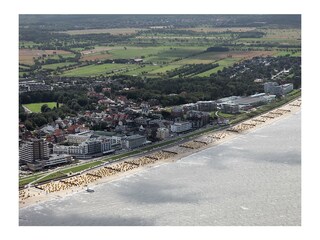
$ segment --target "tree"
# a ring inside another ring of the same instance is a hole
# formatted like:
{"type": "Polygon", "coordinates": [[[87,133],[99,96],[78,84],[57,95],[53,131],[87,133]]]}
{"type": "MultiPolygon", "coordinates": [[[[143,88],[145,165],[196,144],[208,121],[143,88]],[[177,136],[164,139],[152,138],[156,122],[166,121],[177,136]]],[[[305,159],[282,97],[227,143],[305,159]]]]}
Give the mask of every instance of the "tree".
{"type": "Polygon", "coordinates": [[[39,127],[40,127],[48,123],[47,119],[42,115],[40,114],[36,114],[33,118],[34,123],[39,127]]]}
{"type": "Polygon", "coordinates": [[[47,112],[51,111],[51,107],[50,109],[47,104],[45,104],[41,106],[41,112],[47,112]]]}
{"type": "Polygon", "coordinates": [[[35,129],[33,124],[30,120],[26,120],[25,123],[25,127],[28,129],[26,130],[33,131],[35,129]]]}
{"type": "Polygon", "coordinates": [[[83,97],[81,98],[79,98],[77,102],[78,102],[79,105],[83,107],[84,106],[88,104],[88,102],[87,98],[83,97]]]}

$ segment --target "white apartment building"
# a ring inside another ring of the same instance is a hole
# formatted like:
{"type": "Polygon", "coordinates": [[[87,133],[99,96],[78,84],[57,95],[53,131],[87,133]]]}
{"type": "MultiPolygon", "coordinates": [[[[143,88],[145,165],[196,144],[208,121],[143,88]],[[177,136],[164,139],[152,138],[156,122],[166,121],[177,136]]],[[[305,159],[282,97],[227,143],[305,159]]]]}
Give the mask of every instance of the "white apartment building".
{"type": "Polygon", "coordinates": [[[123,147],[124,147],[128,149],[133,149],[141,146],[145,144],[146,142],[146,137],[144,136],[140,135],[136,134],[138,135],[134,135],[126,137],[123,141],[123,147]]]}
{"type": "Polygon", "coordinates": [[[162,139],[166,139],[170,136],[170,132],[169,129],[165,128],[159,128],[157,129],[157,133],[156,137],[159,139],[164,140],[162,139]]]}
{"type": "Polygon", "coordinates": [[[48,159],[49,158],[49,154],[48,143],[46,142],[42,139],[31,139],[33,140],[23,143],[19,148],[19,157],[21,162],[30,163],[35,161],[38,160],[48,159]]]}
{"type": "Polygon", "coordinates": [[[173,124],[169,127],[171,127],[171,131],[177,133],[179,133],[190,130],[192,127],[192,123],[190,122],[178,122],[173,124]]]}
{"type": "Polygon", "coordinates": [[[89,131],[85,131],[87,132],[84,132],[76,134],[70,134],[66,136],[67,141],[70,143],[77,144],[79,144],[86,141],[91,137],[92,133],[89,131]]]}
{"type": "Polygon", "coordinates": [[[110,150],[111,150],[111,140],[108,138],[99,138],[97,139],[91,139],[81,143],[78,145],[72,146],[54,145],[53,150],[54,154],[69,154],[78,158],[85,158],[86,156],[90,157],[90,155],[101,154],[110,150]]]}

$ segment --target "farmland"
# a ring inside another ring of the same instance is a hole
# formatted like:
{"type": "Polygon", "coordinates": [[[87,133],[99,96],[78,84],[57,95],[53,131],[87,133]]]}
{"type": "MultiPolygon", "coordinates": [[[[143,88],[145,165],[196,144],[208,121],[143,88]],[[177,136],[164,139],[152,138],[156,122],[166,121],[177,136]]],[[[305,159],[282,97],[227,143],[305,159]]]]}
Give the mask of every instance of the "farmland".
{"type": "Polygon", "coordinates": [[[223,70],[223,68],[232,66],[235,63],[239,61],[239,59],[235,58],[227,58],[216,62],[215,63],[219,64],[219,66],[215,68],[209,70],[198,74],[194,76],[201,77],[208,77],[212,74],[216,73],[220,70],[223,70]]]}
{"type": "Polygon", "coordinates": [[[23,106],[30,110],[30,111],[34,113],[38,113],[41,112],[41,107],[45,104],[47,104],[49,108],[51,108],[52,110],[52,108],[57,106],[57,103],[55,102],[41,102],[43,103],[38,103],[24,104],[23,106]]]}
{"type": "MultiPolygon", "coordinates": [[[[62,23],[52,26],[52,30],[39,38],[30,38],[26,29],[20,29],[27,32],[25,38],[20,41],[20,56],[19,77],[21,81],[28,80],[33,78],[48,79],[51,83],[57,80],[61,81],[78,80],[89,82],[93,80],[110,81],[119,78],[122,84],[117,87],[126,87],[133,78],[141,82],[141,86],[148,82],[172,79],[179,81],[183,78],[197,79],[202,78],[213,78],[226,68],[231,67],[235,64],[257,57],[301,57],[301,30],[296,22],[289,21],[285,27],[282,24],[282,20],[275,25],[231,23],[213,25],[206,21],[202,21],[192,24],[170,19],[178,25],[172,26],[154,25],[153,18],[145,25],[135,21],[140,17],[134,16],[132,22],[125,21],[113,18],[108,21],[99,21],[98,25],[90,23],[88,27],[80,26],[73,28],[66,23],[62,23]]],[[[205,95],[198,93],[196,97],[208,98],[209,94],[205,95]]],[[[272,21],[276,18],[270,15],[267,21],[272,21]]]]}
{"type": "Polygon", "coordinates": [[[34,64],[36,59],[40,59],[42,60],[50,58],[51,59],[58,59],[60,55],[62,58],[73,57],[76,55],[72,53],[67,51],[61,50],[47,50],[29,49],[19,49],[19,63],[24,64],[30,65],[34,64]]]}
{"type": "Polygon", "coordinates": [[[65,33],[71,35],[78,35],[95,34],[103,34],[108,33],[114,35],[123,35],[136,33],[136,32],[145,30],[147,29],[135,28],[111,28],[109,29],[94,29],[76,30],[72,30],[60,32],[61,33],[65,33]]]}
{"type": "Polygon", "coordinates": [[[71,76],[76,77],[91,76],[106,75],[114,73],[117,73],[132,69],[138,66],[131,64],[115,64],[109,63],[107,64],[95,65],[91,65],[77,68],[67,71],[62,74],[62,76],[66,76],[70,77],[71,76]]]}
{"type": "Polygon", "coordinates": [[[64,62],[60,63],[48,64],[42,66],[43,69],[49,69],[54,70],[58,68],[66,67],[67,66],[71,66],[77,64],[76,62],[64,62]]]}
{"type": "Polygon", "coordinates": [[[138,27],[109,27],[78,29],[73,29],[53,32],[61,35],[60,45],[62,44],[64,50],[39,50],[44,46],[48,49],[48,45],[54,45],[57,39],[51,39],[47,43],[34,41],[30,39],[20,42],[20,64],[31,66],[40,65],[34,72],[22,67],[18,68],[20,79],[33,76],[40,72],[49,76],[57,76],[65,78],[72,77],[108,77],[120,75],[146,77],[167,77],[168,72],[194,64],[206,64],[219,63],[218,67],[201,72],[195,72],[187,77],[209,77],[225,67],[229,67],[236,63],[256,57],[279,56],[286,56],[301,57],[301,29],[294,27],[282,28],[263,26],[222,26],[216,27],[204,24],[189,26],[184,27],[168,28],[144,26],[138,27]],[[207,51],[207,49],[214,46],[225,46],[228,51],[207,51]],[[131,64],[134,59],[143,59],[139,64],[131,64]]]}
{"type": "Polygon", "coordinates": [[[256,30],[256,28],[252,27],[227,27],[229,28],[219,27],[214,28],[212,27],[198,27],[194,28],[181,28],[178,30],[186,30],[198,32],[204,33],[213,32],[247,32],[256,30]]]}

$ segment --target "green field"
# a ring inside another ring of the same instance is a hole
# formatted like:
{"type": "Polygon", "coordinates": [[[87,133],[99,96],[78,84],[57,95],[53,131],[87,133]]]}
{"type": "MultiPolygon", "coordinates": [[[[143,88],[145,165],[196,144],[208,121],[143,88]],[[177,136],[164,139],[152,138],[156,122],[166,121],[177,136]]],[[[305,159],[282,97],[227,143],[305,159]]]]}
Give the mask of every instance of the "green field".
{"type": "Polygon", "coordinates": [[[56,60],[60,59],[60,55],[62,58],[74,58],[75,56],[75,54],[73,53],[65,53],[67,54],[62,54],[52,55],[47,58],[50,59],[58,59],[56,60]]]}
{"type": "MultiPolygon", "coordinates": [[[[94,46],[91,53],[89,52],[82,56],[82,60],[93,60],[95,57],[101,59],[122,59],[139,58],[143,58],[145,62],[150,63],[152,62],[157,63],[170,62],[174,60],[184,58],[190,56],[194,54],[200,53],[206,49],[206,47],[189,46],[179,47],[174,47],[163,45],[165,46],[145,47],[122,46],[112,47],[98,46],[94,46]]],[[[86,53],[91,50],[87,50],[86,53]]]]}
{"type": "Polygon", "coordinates": [[[42,111],[41,110],[42,105],[47,104],[49,108],[57,107],[56,106],[56,102],[41,102],[43,103],[38,103],[26,104],[22,105],[27,108],[32,112],[34,113],[38,113],[42,111]]]}
{"type": "Polygon", "coordinates": [[[181,67],[181,65],[177,65],[171,64],[170,65],[164,66],[160,66],[159,68],[149,72],[151,73],[149,74],[159,74],[157,73],[161,74],[166,73],[168,71],[172,71],[170,70],[176,69],[180,67],[181,67]]]}
{"type": "Polygon", "coordinates": [[[60,63],[50,64],[42,65],[43,70],[44,69],[55,70],[59,67],[60,68],[68,66],[71,66],[77,64],[76,62],[63,62],[65,63],[60,63]]]}
{"type": "Polygon", "coordinates": [[[29,74],[29,72],[19,72],[19,77],[23,77],[23,74],[29,74]]]}
{"type": "Polygon", "coordinates": [[[56,172],[54,173],[53,173],[43,178],[42,178],[35,182],[36,183],[43,182],[49,180],[58,178],[63,177],[68,175],[61,172],[56,172]]]}
{"type": "Polygon", "coordinates": [[[35,47],[41,45],[41,44],[30,41],[20,41],[19,43],[19,47],[23,47],[22,46],[25,48],[30,48],[35,47]]]}
{"type": "Polygon", "coordinates": [[[137,58],[146,57],[150,55],[159,55],[157,54],[161,51],[167,50],[170,48],[168,47],[160,46],[162,47],[115,47],[108,51],[112,56],[113,59],[120,59],[137,58]]]}
{"type": "Polygon", "coordinates": [[[152,71],[160,68],[160,66],[156,65],[157,66],[151,65],[142,65],[142,66],[125,73],[123,74],[127,75],[131,75],[133,76],[140,75],[145,75],[152,71]]]}
{"type": "Polygon", "coordinates": [[[94,167],[103,163],[102,161],[94,161],[92,162],[91,162],[77,166],[70,168],[68,168],[60,171],[63,173],[66,174],[72,173],[76,173],[80,171],[88,169],[92,167],[94,167]]]}
{"type": "Polygon", "coordinates": [[[94,65],[90,65],[70,70],[63,73],[62,76],[66,76],[70,77],[71,76],[76,77],[95,76],[102,75],[106,75],[110,74],[114,72],[118,72],[132,69],[137,67],[137,65],[129,64],[118,64],[106,63],[108,64],[94,65]]]}
{"type": "Polygon", "coordinates": [[[277,52],[275,56],[283,56],[290,55],[292,57],[301,57],[301,51],[293,52],[295,53],[288,51],[290,52],[286,51],[280,51],[278,52],[277,52]]]}
{"type": "Polygon", "coordinates": [[[235,63],[240,61],[240,59],[236,58],[227,58],[225,59],[216,62],[214,62],[219,64],[219,66],[215,68],[209,70],[198,74],[193,76],[202,77],[207,77],[219,71],[219,70],[223,70],[224,67],[228,67],[233,65],[235,63]]]}

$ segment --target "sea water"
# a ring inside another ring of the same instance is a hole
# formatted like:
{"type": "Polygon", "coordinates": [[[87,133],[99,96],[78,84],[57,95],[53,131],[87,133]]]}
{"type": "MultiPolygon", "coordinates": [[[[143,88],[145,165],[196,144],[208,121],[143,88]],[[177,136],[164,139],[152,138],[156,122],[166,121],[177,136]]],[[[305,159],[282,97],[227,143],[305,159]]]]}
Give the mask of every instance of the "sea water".
{"type": "Polygon", "coordinates": [[[183,226],[194,225],[216,226],[259,225],[276,226],[301,225],[301,111],[274,123],[245,134],[241,134],[229,141],[183,158],[173,163],[167,163],[94,187],[95,193],[80,192],[64,198],[50,201],[20,209],[19,224],[24,225],[102,226],[123,226],[158,225],[183,226]]]}

